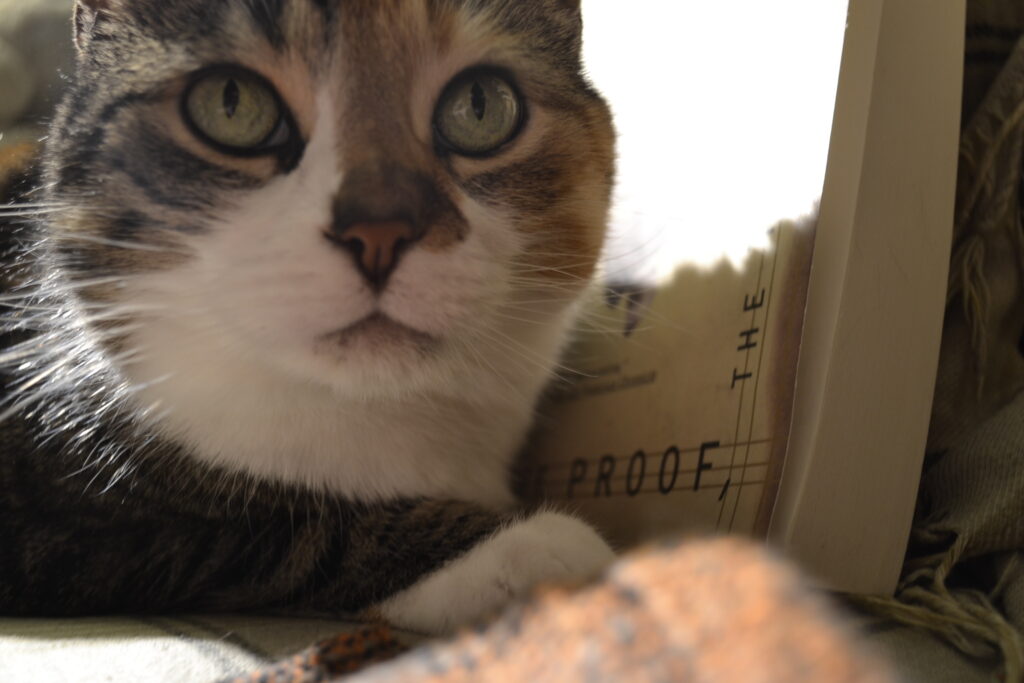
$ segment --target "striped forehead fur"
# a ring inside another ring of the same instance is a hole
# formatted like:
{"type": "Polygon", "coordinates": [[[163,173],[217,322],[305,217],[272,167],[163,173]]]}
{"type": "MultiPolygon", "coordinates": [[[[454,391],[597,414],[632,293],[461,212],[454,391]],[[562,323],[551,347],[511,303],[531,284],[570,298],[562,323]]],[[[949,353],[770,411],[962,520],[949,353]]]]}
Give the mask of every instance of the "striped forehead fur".
{"type": "MultiPolygon", "coordinates": [[[[49,175],[62,194],[102,198],[114,183],[143,204],[127,210],[99,205],[92,216],[67,222],[76,229],[110,238],[167,241],[169,233],[195,233],[221,200],[236,191],[256,189],[266,177],[248,168],[228,167],[168,139],[164,122],[151,120],[154,108],[186,73],[207,64],[232,62],[261,50],[294,55],[311,71],[323,69],[334,58],[359,67],[349,70],[348,94],[361,110],[348,118],[378,128],[403,124],[391,114],[408,99],[408,89],[425,50],[469,49],[527,63],[532,97],[552,110],[574,117],[573,126],[594,139],[577,141],[560,131],[533,158],[454,177],[463,190],[485,201],[509,203],[525,217],[538,216],[573,194],[555,190],[573,184],[574,169],[583,168],[580,149],[605,156],[588,165],[611,168],[611,141],[605,108],[579,74],[580,23],[578,6],[557,0],[529,2],[469,0],[428,0],[422,3],[372,0],[240,0],[218,3],[194,0],[166,3],[155,0],[106,0],[80,28],[79,86],[73,89],[58,118],[49,175]]],[[[122,254],[100,260],[124,262],[136,257],[140,268],[170,262],[145,254],[122,254]]],[[[93,245],[75,260],[89,264],[93,245]]],[[[377,130],[377,139],[402,139],[386,131],[377,130]]],[[[585,251],[596,257],[599,238],[585,251]]],[[[296,162],[279,159],[279,168],[296,162]]]]}

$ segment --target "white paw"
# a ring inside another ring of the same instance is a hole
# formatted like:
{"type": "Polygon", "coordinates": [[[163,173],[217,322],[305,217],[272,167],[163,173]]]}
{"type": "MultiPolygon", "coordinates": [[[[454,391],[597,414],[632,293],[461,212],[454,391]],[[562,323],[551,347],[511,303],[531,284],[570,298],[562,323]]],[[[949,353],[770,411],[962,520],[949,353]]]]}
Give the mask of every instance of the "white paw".
{"type": "Polygon", "coordinates": [[[380,605],[379,609],[385,619],[396,626],[433,634],[448,633],[461,626],[494,613],[504,605],[526,594],[539,583],[590,579],[601,573],[614,559],[614,554],[605,541],[587,524],[568,515],[544,512],[507,526],[471,550],[380,605]]]}

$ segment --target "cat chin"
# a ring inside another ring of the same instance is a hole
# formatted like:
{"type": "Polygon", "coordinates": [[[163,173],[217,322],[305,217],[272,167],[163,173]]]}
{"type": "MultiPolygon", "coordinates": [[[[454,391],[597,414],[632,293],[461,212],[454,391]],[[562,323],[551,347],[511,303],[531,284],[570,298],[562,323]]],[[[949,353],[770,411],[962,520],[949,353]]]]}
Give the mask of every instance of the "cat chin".
{"type": "Polygon", "coordinates": [[[316,342],[316,352],[342,363],[358,362],[364,359],[371,361],[375,360],[387,364],[393,355],[401,357],[411,354],[427,359],[437,352],[441,342],[438,337],[414,328],[382,313],[373,313],[353,323],[321,336],[316,342]]]}
{"type": "Polygon", "coordinates": [[[508,463],[532,417],[531,406],[547,375],[539,369],[534,376],[520,376],[518,385],[477,373],[467,376],[466,363],[454,350],[443,349],[426,357],[412,345],[400,343],[385,353],[367,338],[354,343],[343,363],[311,353],[308,348],[271,359],[242,352],[231,345],[210,345],[194,339],[167,340],[132,368],[133,399],[140,410],[151,415],[150,425],[170,439],[185,445],[196,459],[260,478],[326,489],[354,500],[375,501],[404,496],[432,496],[474,501],[490,505],[511,503],[506,480],[508,463]],[[146,380],[188,362],[189,372],[166,373],[158,382],[146,380]]]}
{"type": "Polygon", "coordinates": [[[340,398],[353,399],[383,399],[430,394],[451,395],[461,393],[456,363],[448,355],[443,344],[438,340],[432,340],[429,346],[418,340],[390,337],[382,339],[373,334],[341,343],[331,339],[318,341],[312,356],[290,364],[286,369],[296,379],[324,385],[340,398]]]}

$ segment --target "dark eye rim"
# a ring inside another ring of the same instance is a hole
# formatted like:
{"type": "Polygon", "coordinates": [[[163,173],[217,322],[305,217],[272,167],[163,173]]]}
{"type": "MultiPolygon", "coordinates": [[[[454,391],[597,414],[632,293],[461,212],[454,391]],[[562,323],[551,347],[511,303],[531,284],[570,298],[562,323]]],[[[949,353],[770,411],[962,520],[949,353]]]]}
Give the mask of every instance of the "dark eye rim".
{"type": "Polygon", "coordinates": [[[302,146],[297,139],[297,128],[294,117],[277,90],[268,79],[253,70],[234,64],[214,64],[191,73],[179,103],[181,117],[192,134],[203,143],[215,150],[230,156],[252,158],[276,155],[283,156],[297,146],[302,146]],[[227,145],[212,138],[195,123],[188,109],[189,99],[196,87],[207,78],[214,75],[232,75],[254,81],[266,89],[274,99],[278,109],[278,118],[268,135],[259,143],[251,147],[239,147],[227,145]],[[267,144],[281,136],[283,141],[273,144],[267,144]]]}
{"type": "Polygon", "coordinates": [[[434,106],[432,124],[435,149],[439,155],[444,156],[451,154],[473,159],[483,159],[495,157],[501,153],[515,140],[519,137],[525,127],[529,117],[529,108],[520,88],[512,72],[503,67],[492,65],[482,64],[469,67],[455,75],[441,91],[434,106]],[[481,151],[467,150],[453,143],[445,137],[439,124],[440,109],[450,95],[466,81],[481,76],[495,77],[505,82],[515,95],[519,108],[517,121],[504,140],[490,149],[481,151]]]}

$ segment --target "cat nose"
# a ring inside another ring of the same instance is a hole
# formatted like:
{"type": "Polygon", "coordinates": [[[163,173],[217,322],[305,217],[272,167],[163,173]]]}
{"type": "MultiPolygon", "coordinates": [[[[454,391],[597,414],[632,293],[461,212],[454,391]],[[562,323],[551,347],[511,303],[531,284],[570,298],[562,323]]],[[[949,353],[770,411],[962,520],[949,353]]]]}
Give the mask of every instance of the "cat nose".
{"type": "Polygon", "coordinates": [[[405,250],[420,237],[410,221],[400,219],[395,220],[365,221],[355,222],[339,229],[335,228],[327,231],[325,235],[333,243],[351,253],[362,275],[373,288],[379,291],[383,289],[405,250]]]}

